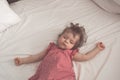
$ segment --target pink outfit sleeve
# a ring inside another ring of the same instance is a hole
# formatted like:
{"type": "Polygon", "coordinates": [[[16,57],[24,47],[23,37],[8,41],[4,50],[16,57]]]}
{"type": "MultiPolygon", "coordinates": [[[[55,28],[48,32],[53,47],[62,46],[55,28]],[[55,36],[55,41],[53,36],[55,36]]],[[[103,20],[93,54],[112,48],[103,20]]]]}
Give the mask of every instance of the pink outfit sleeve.
{"type": "Polygon", "coordinates": [[[50,51],[54,44],[53,42],[50,42],[48,46],[47,51],[48,53],[50,51]]]}
{"type": "Polygon", "coordinates": [[[80,49],[76,49],[72,51],[72,56],[73,56],[80,51],[78,50],[80,49]]]}

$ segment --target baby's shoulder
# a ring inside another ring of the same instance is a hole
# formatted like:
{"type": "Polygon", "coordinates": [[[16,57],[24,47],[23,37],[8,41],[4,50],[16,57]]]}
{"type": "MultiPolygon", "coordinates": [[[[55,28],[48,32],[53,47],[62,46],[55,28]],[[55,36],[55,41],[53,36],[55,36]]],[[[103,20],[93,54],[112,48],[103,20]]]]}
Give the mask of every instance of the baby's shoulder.
{"type": "Polygon", "coordinates": [[[56,44],[54,42],[50,42],[48,46],[47,50],[51,50],[51,49],[55,48],[56,44]]]}
{"type": "Polygon", "coordinates": [[[54,46],[57,45],[53,42],[50,42],[49,45],[50,46],[54,46]]]}

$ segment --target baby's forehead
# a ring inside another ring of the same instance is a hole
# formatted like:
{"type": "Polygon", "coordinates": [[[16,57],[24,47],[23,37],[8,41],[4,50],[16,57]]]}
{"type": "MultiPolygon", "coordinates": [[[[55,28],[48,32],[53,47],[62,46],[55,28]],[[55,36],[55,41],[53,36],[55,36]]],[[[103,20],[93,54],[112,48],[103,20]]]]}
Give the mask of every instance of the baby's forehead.
{"type": "Polygon", "coordinates": [[[80,39],[80,35],[72,33],[73,32],[66,32],[62,34],[68,36],[72,39],[75,40],[79,40],[80,39]]]}
{"type": "Polygon", "coordinates": [[[80,38],[80,34],[78,34],[70,30],[66,31],[62,34],[67,34],[65,35],[70,34],[75,38],[76,37],[78,37],[80,38]]]}

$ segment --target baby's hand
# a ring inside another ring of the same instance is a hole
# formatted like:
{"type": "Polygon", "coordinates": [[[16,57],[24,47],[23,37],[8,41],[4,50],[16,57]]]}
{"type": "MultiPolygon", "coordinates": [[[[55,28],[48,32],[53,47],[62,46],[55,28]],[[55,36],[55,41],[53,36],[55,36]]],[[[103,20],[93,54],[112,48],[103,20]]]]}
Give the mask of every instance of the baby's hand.
{"type": "Polygon", "coordinates": [[[105,49],[105,45],[101,42],[98,42],[96,47],[100,50],[104,50],[105,49]]]}
{"type": "Polygon", "coordinates": [[[16,66],[18,66],[22,64],[22,62],[21,58],[17,57],[14,59],[14,61],[16,66]]]}

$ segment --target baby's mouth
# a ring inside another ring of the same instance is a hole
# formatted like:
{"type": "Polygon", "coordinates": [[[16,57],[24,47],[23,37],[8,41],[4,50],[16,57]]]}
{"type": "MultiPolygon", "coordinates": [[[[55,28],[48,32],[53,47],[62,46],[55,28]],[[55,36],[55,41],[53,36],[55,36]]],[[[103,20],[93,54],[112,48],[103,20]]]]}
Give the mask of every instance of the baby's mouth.
{"type": "Polygon", "coordinates": [[[63,46],[66,47],[66,45],[67,44],[63,43],[63,46]]]}

